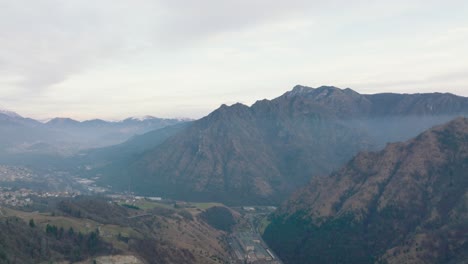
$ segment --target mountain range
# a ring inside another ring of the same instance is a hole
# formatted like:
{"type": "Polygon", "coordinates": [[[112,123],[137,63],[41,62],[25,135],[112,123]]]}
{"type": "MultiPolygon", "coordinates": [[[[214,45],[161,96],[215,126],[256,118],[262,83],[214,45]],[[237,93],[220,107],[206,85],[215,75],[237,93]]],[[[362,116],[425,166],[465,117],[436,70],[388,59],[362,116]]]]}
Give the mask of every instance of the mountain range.
{"type": "Polygon", "coordinates": [[[258,101],[250,107],[239,103],[229,106],[223,105],[204,118],[194,121],[157,144],[131,156],[98,168],[91,173],[102,176],[101,183],[112,186],[117,190],[128,190],[143,194],[172,197],[182,199],[220,201],[230,204],[278,204],[299,187],[307,183],[313,176],[326,175],[344,164],[359,151],[381,149],[389,142],[406,140],[431,127],[468,114],[468,98],[446,93],[418,94],[378,94],[370,95],[360,94],[348,88],[344,89],[328,86],[313,88],[298,85],[278,98],[258,101]]]}
{"type": "Polygon", "coordinates": [[[32,162],[36,159],[42,161],[44,157],[49,156],[57,158],[61,156],[68,156],[80,150],[91,148],[95,148],[113,145],[121,143],[139,134],[143,134],[150,131],[183,122],[188,121],[177,119],[166,119],[151,117],[147,117],[143,119],[131,118],[116,122],[105,121],[97,119],[84,121],[80,122],[69,118],[55,118],[43,123],[33,119],[24,117],[12,111],[2,110],[0,113],[0,133],[2,136],[0,139],[0,160],[2,163],[17,162],[32,162]]]}
{"type": "Polygon", "coordinates": [[[468,219],[468,118],[458,118],[446,124],[435,127],[406,142],[388,144],[383,150],[376,152],[361,152],[339,170],[326,177],[315,177],[308,186],[297,192],[278,209],[264,234],[264,238],[286,263],[466,263],[468,248],[467,225],[468,219]]]}
{"type": "MultiPolygon", "coordinates": [[[[0,260],[26,261],[44,259],[81,260],[114,253],[137,256],[149,263],[216,263],[228,260],[229,250],[221,230],[230,231],[236,221],[226,208],[178,208],[176,200],[173,209],[169,202],[146,210],[126,202],[131,195],[153,196],[193,202],[212,201],[233,205],[279,205],[263,234],[265,240],[286,264],[309,263],[466,263],[467,255],[468,189],[468,98],[446,93],[414,94],[360,94],[353,90],[327,86],[313,88],[299,85],[275,99],[258,101],[250,106],[237,103],[231,106],[223,105],[205,117],[195,121],[147,117],[111,122],[97,119],[80,122],[69,118],[55,118],[43,123],[6,110],[0,110],[0,164],[44,165],[74,177],[87,177],[116,193],[127,191],[124,204],[93,198],[79,197],[58,203],[54,198],[51,215],[21,212],[2,207],[0,224],[7,231],[0,235],[0,260]],[[98,228],[85,235],[71,231],[64,235],[63,219],[72,223],[75,230],[92,219],[98,228]],[[100,227],[108,239],[99,241],[100,227]],[[81,255],[69,254],[74,247],[81,255]],[[84,239],[93,243],[89,245],[80,242],[84,239]]],[[[266,227],[265,219],[254,218],[250,221],[260,221],[266,227]]]]}

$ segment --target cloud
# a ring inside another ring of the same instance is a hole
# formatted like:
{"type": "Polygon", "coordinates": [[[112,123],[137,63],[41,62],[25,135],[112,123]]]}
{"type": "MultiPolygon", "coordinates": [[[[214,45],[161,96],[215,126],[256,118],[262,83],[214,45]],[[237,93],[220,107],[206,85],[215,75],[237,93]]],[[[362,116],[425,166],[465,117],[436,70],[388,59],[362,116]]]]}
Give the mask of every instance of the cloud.
{"type": "Polygon", "coordinates": [[[160,36],[171,42],[176,41],[182,42],[196,38],[202,38],[211,35],[226,32],[238,31],[247,27],[282,19],[303,13],[304,8],[308,9],[315,4],[318,8],[321,4],[317,1],[288,1],[250,0],[224,1],[208,0],[192,1],[170,0],[164,0],[160,2],[160,7],[164,10],[163,15],[164,16],[158,28],[160,36]]]}
{"type": "Polygon", "coordinates": [[[274,98],[297,83],[313,86],[324,84],[348,86],[374,93],[387,90],[418,92],[422,86],[440,87],[440,91],[447,91],[446,87],[466,87],[463,70],[467,67],[467,2],[459,0],[447,1],[380,1],[362,0],[354,1],[334,0],[330,1],[308,0],[275,1],[267,0],[83,0],[0,0],[0,103],[27,113],[39,114],[44,116],[64,110],[80,115],[93,115],[97,112],[110,116],[138,109],[139,114],[174,113],[192,115],[193,111],[178,109],[177,105],[188,105],[197,109],[209,109],[223,102],[240,101],[250,103],[262,97],[274,98]],[[439,76],[443,71],[454,76],[439,76]]]}
{"type": "Polygon", "coordinates": [[[321,1],[293,0],[289,1],[249,0],[224,1],[214,0],[161,0],[157,1],[145,0],[130,1],[126,0],[102,0],[98,1],[86,0],[37,0],[33,1],[21,0],[10,1],[0,0],[0,73],[0,77],[16,76],[14,84],[26,91],[40,91],[62,82],[71,76],[90,69],[106,61],[120,61],[136,53],[141,53],[147,50],[163,50],[167,52],[179,48],[190,48],[195,46],[201,41],[220,34],[230,34],[261,25],[301,17],[310,19],[315,16],[320,16],[324,10],[332,10],[336,7],[345,8],[360,8],[360,4],[368,1],[350,3],[346,1],[321,1]]]}
{"type": "Polygon", "coordinates": [[[132,23],[133,16],[126,16],[126,11],[119,1],[62,1],[56,0],[20,1],[1,1],[0,6],[0,66],[0,75],[5,76],[17,76],[22,79],[16,82],[20,87],[30,91],[40,90],[61,82],[70,76],[85,70],[101,60],[111,59],[116,55],[121,54],[133,45],[131,35],[136,23],[132,23]]]}
{"type": "Polygon", "coordinates": [[[164,49],[167,53],[176,48],[191,48],[202,40],[218,34],[238,31],[261,24],[275,22],[295,16],[304,15],[304,10],[317,10],[329,4],[325,1],[311,1],[299,0],[287,1],[249,0],[226,1],[204,0],[195,1],[165,0],[154,1],[146,0],[129,1],[125,0],[102,0],[98,1],[84,0],[37,0],[33,1],[21,0],[10,1],[0,0],[0,74],[0,78],[15,77],[11,84],[26,92],[41,91],[51,86],[62,82],[71,76],[78,74],[106,61],[122,61],[129,56],[149,50],[164,49]]]}
{"type": "Polygon", "coordinates": [[[466,88],[468,83],[468,69],[460,70],[442,73],[434,73],[420,78],[404,79],[402,78],[390,80],[382,80],[366,81],[343,84],[347,87],[350,87],[362,93],[392,92],[397,93],[420,93],[443,92],[448,92],[462,96],[468,96],[468,89],[466,88]]]}

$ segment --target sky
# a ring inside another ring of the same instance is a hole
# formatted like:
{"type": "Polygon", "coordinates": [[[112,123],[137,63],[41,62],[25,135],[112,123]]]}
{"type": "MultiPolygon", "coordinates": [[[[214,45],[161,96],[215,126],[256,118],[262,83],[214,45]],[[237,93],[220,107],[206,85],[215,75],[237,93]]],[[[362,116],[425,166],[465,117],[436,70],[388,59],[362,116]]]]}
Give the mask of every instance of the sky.
{"type": "Polygon", "coordinates": [[[402,93],[448,92],[468,97],[468,0],[387,1],[247,0],[140,0],[0,0],[0,108],[12,110],[24,116],[42,119],[58,116],[82,120],[94,118],[116,120],[131,116],[144,116],[200,118],[223,104],[243,103],[249,105],[257,100],[276,98],[297,84],[314,87],[329,85],[345,88],[349,87],[361,93],[397,92],[402,93]]]}

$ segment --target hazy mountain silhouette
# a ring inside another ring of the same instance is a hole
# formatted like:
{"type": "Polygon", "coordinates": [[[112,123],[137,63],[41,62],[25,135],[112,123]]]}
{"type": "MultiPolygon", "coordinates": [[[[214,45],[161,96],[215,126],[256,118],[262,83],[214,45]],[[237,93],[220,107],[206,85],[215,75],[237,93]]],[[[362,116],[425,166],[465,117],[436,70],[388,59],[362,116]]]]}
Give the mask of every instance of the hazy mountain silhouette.
{"type": "Polygon", "coordinates": [[[185,122],[185,120],[173,119],[164,119],[151,117],[147,117],[143,119],[130,118],[117,122],[111,122],[97,119],[80,122],[69,118],[54,118],[45,123],[29,118],[25,118],[11,111],[3,110],[0,113],[0,163],[29,164],[60,163],[62,157],[71,155],[80,150],[108,146],[121,143],[137,135],[168,126],[185,122]]]}

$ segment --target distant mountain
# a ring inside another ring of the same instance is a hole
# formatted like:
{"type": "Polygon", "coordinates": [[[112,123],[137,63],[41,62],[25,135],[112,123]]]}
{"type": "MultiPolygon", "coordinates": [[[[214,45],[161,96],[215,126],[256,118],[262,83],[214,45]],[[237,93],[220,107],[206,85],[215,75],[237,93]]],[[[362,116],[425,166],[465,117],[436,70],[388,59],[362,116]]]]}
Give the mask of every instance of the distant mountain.
{"type": "Polygon", "coordinates": [[[64,127],[77,126],[81,123],[79,121],[69,118],[53,118],[46,123],[46,126],[53,127],[64,127]]]}
{"type": "Polygon", "coordinates": [[[116,122],[110,122],[97,119],[84,121],[82,122],[68,118],[54,118],[45,123],[32,119],[23,117],[11,111],[1,110],[0,115],[0,164],[10,163],[17,164],[42,164],[49,163],[62,156],[69,156],[80,150],[108,146],[121,143],[137,135],[146,133],[167,126],[185,122],[185,120],[173,119],[164,119],[151,117],[140,120],[131,118],[116,122]]]}
{"type": "Polygon", "coordinates": [[[263,237],[285,263],[461,263],[468,259],[468,239],[467,235],[468,219],[468,118],[459,118],[444,125],[433,128],[406,142],[388,144],[384,150],[377,152],[362,152],[355,157],[343,168],[327,177],[315,177],[307,187],[296,193],[278,209],[263,237]]]}
{"type": "Polygon", "coordinates": [[[109,146],[122,143],[133,136],[142,134],[154,130],[179,123],[184,121],[177,119],[165,119],[148,116],[144,118],[128,118],[121,121],[111,122],[98,119],[89,120],[81,122],[68,118],[53,118],[44,125],[51,130],[65,134],[69,137],[68,141],[76,143],[80,145],[82,149],[84,148],[109,146]]]}
{"type": "Polygon", "coordinates": [[[0,114],[8,116],[14,118],[21,118],[21,116],[19,114],[15,113],[15,112],[0,108],[0,114]]]}
{"type": "Polygon", "coordinates": [[[174,125],[169,125],[165,127],[148,132],[144,134],[135,136],[131,138],[123,143],[106,147],[89,149],[80,152],[70,158],[74,160],[74,164],[84,165],[89,168],[94,168],[99,170],[103,168],[119,171],[125,169],[133,159],[139,157],[140,154],[146,151],[156,147],[172,136],[181,131],[188,126],[189,126],[190,122],[181,122],[174,125]]]}
{"type": "Polygon", "coordinates": [[[14,112],[6,110],[0,110],[0,126],[12,126],[10,127],[17,126],[30,126],[35,127],[40,125],[41,123],[33,119],[27,118],[25,118],[14,112]]]}
{"type": "Polygon", "coordinates": [[[0,149],[10,147],[19,144],[26,144],[26,142],[34,142],[42,140],[48,136],[47,130],[43,127],[41,123],[35,120],[23,117],[13,112],[7,111],[0,111],[0,149]],[[32,133],[33,128],[36,132],[32,133]]]}
{"type": "Polygon", "coordinates": [[[108,168],[113,173],[104,173],[103,183],[112,185],[118,189],[131,189],[135,192],[186,199],[222,201],[231,204],[257,203],[272,204],[279,203],[297,188],[305,184],[315,175],[325,175],[342,165],[360,150],[373,150],[381,148],[388,142],[407,139],[432,126],[468,113],[468,98],[447,94],[390,94],[362,95],[352,90],[327,86],[316,88],[297,86],[292,90],[275,99],[258,101],[250,107],[240,104],[229,106],[224,105],[207,116],[196,121],[161,144],[129,162],[130,166],[118,171],[108,168]]]}

